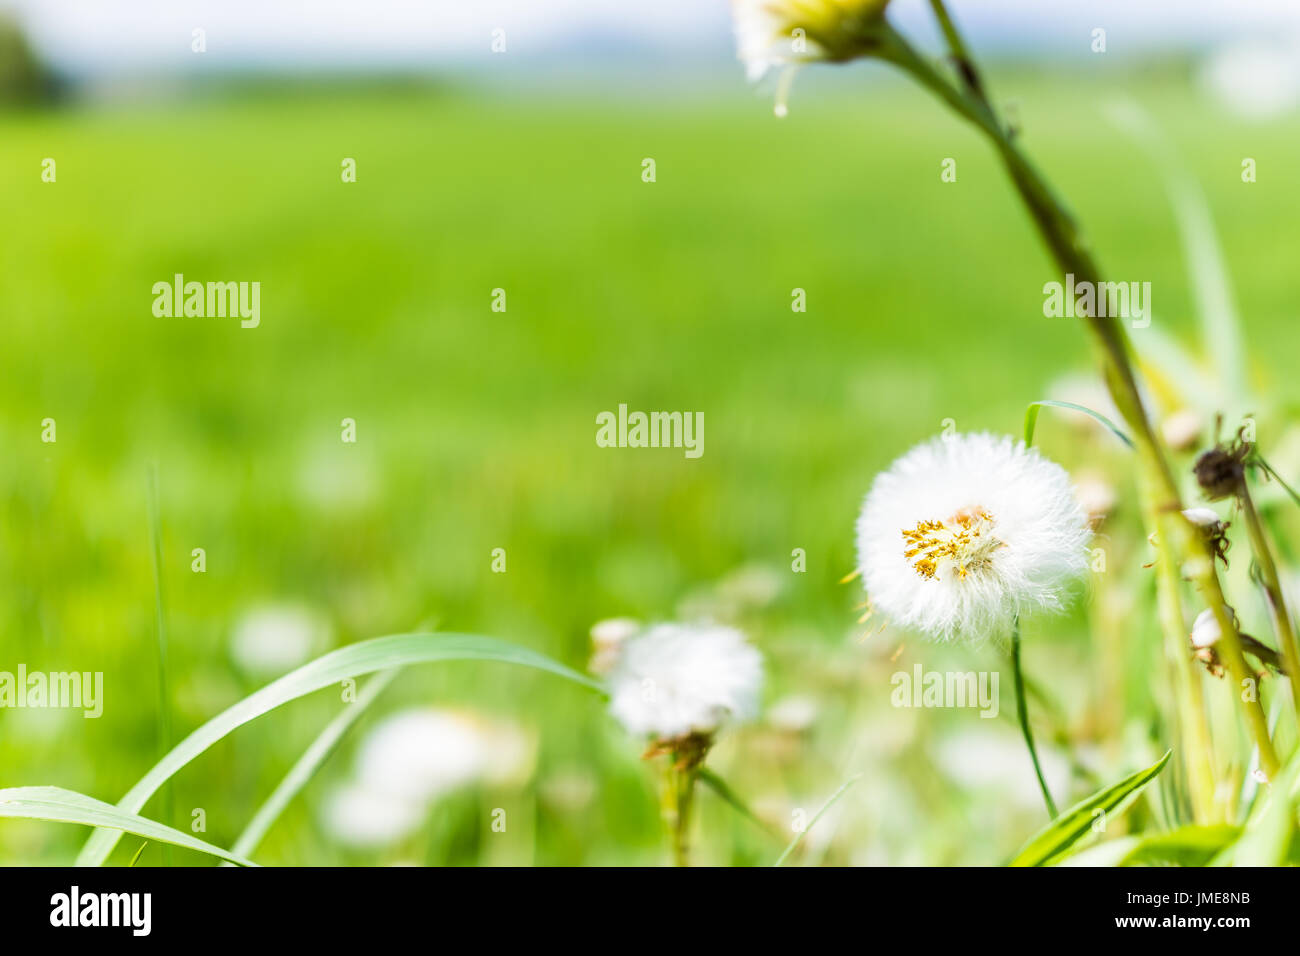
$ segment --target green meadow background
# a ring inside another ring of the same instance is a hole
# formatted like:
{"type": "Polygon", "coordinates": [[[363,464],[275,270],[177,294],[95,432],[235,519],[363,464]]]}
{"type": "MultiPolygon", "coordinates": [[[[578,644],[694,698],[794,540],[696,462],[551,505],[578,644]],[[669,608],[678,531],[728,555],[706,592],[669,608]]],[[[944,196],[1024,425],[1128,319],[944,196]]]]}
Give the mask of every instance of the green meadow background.
{"type": "MultiPolygon", "coordinates": [[[[55,784],[114,803],[172,742],[261,685],[231,658],[231,630],[248,609],[285,600],[313,607],[331,622],[334,645],[430,627],[501,636],[585,669],[593,621],[623,615],[654,621],[708,613],[742,624],[768,660],[767,705],[798,694],[817,707],[811,728],[791,731],[766,720],[724,737],[710,763],[782,836],[772,838],[704,792],[695,851],[700,863],[766,864],[779,855],[796,809],[809,815],[851,774],[864,775],[795,857],[800,863],[1000,863],[1046,820],[1015,730],[1010,671],[1000,648],[940,648],[856,622],[862,589],[839,580],[854,567],[853,519],[875,472],[943,424],[1019,434],[1025,407],[1063,373],[1091,368],[1082,328],[1041,314],[1048,262],[988,147],[926,96],[870,67],[801,74],[785,121],[737,75],[724,84],[598,91],[514,83],[254,84],[0,116],[0,669],[103,671],[105,713],[0,710],[0,786],[55,784]],[[1002,671],[1000,715],[890,707],[890,674],[931,667],[1002,671]],[[155,318],[150,287],[178,272],[193,280],[261,281],[261,327],[245,331],[235,319],[155,318]],[[618,408],[704,412],[704,454],[596,447],[595,416],[618,408]],[[148,477],[157,470],[166,678],[160,682],[148,477]],[[342,158],[357,159],[358,182],[340,182],[342,158]],[[42,158],[57,160],[57,184],[41,183],[42,158]],[[957,159],[957,183],[939,181],[943,158],[957,159]],[[341,419],[356,419],[357,443],[340,441],[341,419]],[[206,550],[207,573],[190,572],[192,548],[206,550]],[[506,549],[507,573],[491,573],[492,549],[506,549]],[[790,310],[793,288],[807,290],[807,313],[790,310]],[[490,311],[492,289],[506,289],[507,312],[490,311]],[[40,441],[44,418],[56,419],[57,442],[40,441]],[[794,548],[806,550],[807,572],[791,572],[794,548]],[[645,157],[656,160],[657,181],[641,181],[645,157]]],[[[651,768],[594,695],[544,674],[481,662],[409,668],[253,854],[263,864],[654,864],[666,859],[651,768]],[[342,850],[319,821],[321,794],[348,774],[354,742],[387,711],[423,704],[464,707],[520,724],[536,742],[536,766],[523,784],[465,790],[438,802],[417,836],[381,853],[342,850]],[[507,810],[507,833],[491,833],[490,811],[507,810]]],[[[1254,381],[1280,408],[1295,402],[1298,122],[1242,123],[1209,104],[1177,68],[1124,76],[1021,68],[992,72],[997,97],[1014,100],[1027,147],[1074,207],[1113,277],[1151,282],[1158,325],[1197,349],[1187,268],[1159,170],[1104,118],[1105,105],[1126,96],[1148,108],[1208,195],[1251,346],[1254,381]],[[1258,160],[1258,183],[1240,181],[1245,156],[1258,160]]],[[[1026,633],[1035,718],[1065,803],[1150,762],[1170,743],[1155,706],[1166,692],[1122,449],[1051,411],[1040,420],[1040,444],[1070,467],[1110,473],[1121,495],[1105,584],[1089,583],[1071,615],[1026,633]]],[[[144,813],[187,830],[195,807],[206,811],[206,840],[226,846],[341,704],[326,690],[245,726],[185,769],[144,813]]],[[[2,821],[0,863],[68,863],[88,831],[78,826],[2,821]]],[[[141,842],[128,836],[112,859],[127,862],[141,842]]],[[[210,864],[178,849],[171,862],[210,864]]]]}

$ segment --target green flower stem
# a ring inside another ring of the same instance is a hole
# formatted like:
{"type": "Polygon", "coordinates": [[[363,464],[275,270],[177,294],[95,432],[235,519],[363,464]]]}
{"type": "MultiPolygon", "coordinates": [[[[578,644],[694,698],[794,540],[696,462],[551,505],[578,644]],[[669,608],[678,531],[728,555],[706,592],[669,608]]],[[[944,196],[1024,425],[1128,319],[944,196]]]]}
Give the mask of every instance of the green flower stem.
{"type": "Polygon", "coordinates": [[[1291,684],[1293,703],[1300,719],[1300,651],[1276,567],[1264,528],[1247,484],[1243,478],[1240,499],[1256,564],[1267,601],[1269,611],[1291,684]]]}
{"type": "MultiPolygon", "coordinates": [[[[1243,656],[1240,638],[1223,596],[1212,553],[1200,532],[1181,515],[1182,507],[1178,488],[1158,437],[1142,405],[1128,336],[1116,317],[1092,315],[1084,317],[1102,354],[1105,379],[1112,398],[1131,430],[1140,456],[1150,472],[1154,502],[1152,513],[1158,517],[1159,528],[1153,528],[1184,560],[1178,568],[1194,581],[1202,599],[1213,612],[1221,631],[1220,654],[1240,689],[1254,677],[1243,656]]],[[[1060,270],[1076,275],[1076,282],[1099,283],[1101,272],[1065,207],[1017,145],[1011,132],[1002,126],[986,99],[970,95],[954,86],[886,22],[878,25],[873,53],[907,72],[985,134],[998,152],[1060,270]]],[[[1246,722],[1259,754],[1261,768],[1271,779],[1279,766],[1258,694],[1238,695],[1246,722]]]]}
{"type": "Polygon", "coordinates": [[[671,839],[674,865],[681,867],[689,866],[689,834],[697,769],[693,767],[686,768],[679,766],[678,754],[674,751],[668,755],[664,771],[661,809],[663,817],[671,839]]]}
{"type": "MultiPolygon", "coordinates": [[[[1201,675],[1193,659],[1180,593],[1177,557],[1165,536],[1156,534],[1157,605],[1165,641],[1165,654],[1172,667],[1183,763],[1186,769],[1194,823],[1224,822],[1217,806],[1212,742],[1205,707],[1201,675]]],[[[1140,483],[1145,523],[1152,528],[1159,524],[1149,479],[1140,483]]]]}
{"type": "Polygon", "coordinates": [[[942,0],[931,0],[931,7],[944,35],[958,71],[969,93],[987,107],[988,101],[974,61],[948,12],[942,0]]]}
{"type": "Polygon", "coordinates": [[[1058,812],[1043,774],[1028,717],[1025,696],[1025,690],[1021,659],[1021,644],[1019,623],[1017,619],[1012,631],[1012,663],[1018,721],[1032,761],[1034,769],[1049,815],[1053,819],[1057,818],[1058,812]]]}

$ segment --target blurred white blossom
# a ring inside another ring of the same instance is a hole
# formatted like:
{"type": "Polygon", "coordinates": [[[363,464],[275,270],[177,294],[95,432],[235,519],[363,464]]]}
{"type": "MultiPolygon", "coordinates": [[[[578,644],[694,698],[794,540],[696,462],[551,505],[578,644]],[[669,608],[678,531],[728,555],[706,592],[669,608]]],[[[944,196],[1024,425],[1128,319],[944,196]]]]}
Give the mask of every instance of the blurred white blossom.
{"type": "Polygon", "coordinates": [[[612,715],[634,734],[667,740],[691,733],[710,734],[726,723],[744,721],[757,715],[762,678],[762,657],[736,629],[714,625],[659,624],[625,643],[610,679],[612,715]]]}
{"type": "Polygon", "coordinates": [[[278,676],[303,664],[324,652],[332,641],[332,627],[324,615],[305,605],[290,603],[260,605],[250,609],[237,621],[231,640],[231,656],[242,670],[257,677],[278,676]]]}
{"type": "Polygon", "coordinates": [[[535,762],[535,742],[513,723],[487,719],[465,711],[419,708],[393,714],[371,730],[359,745],[351,779],[328,795],[322,811],[323,824],[341,842],[354,847],[383,846],[398,841],[420,827],[434,801],[458,789],[478,783],[514,783],[526,778],[535,762]]]}

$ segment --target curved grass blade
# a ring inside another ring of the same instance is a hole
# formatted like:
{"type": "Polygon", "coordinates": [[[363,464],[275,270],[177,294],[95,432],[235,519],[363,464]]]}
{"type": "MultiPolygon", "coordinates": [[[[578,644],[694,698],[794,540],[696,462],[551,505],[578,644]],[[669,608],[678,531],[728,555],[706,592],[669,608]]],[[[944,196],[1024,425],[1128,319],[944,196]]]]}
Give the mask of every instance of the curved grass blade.
{"type": "Polygon", "coordinates": [[[79,824],[100,828],[109,828],[118,835],[127,832],[155,841],[194,850],[244,866],[257,866],[242,856],[205,842],[185,833],[74,791],[48,786],[0,789],[0,816],[79,824]]]}
{"type": "MultiPolygon", "coordinates": [[[[200,726],[162,758],[118,803],[118,807],[129,813],[138,813],[160,786],[196,757],[237,728],[289,702],[342,680],[409,664],[459,660],[479,660],[511,663],[548,672],[595,690],[604,691],[602,684],[534,650],[500,640],[476,635],[416,633],[375,638],[337,649],[283,676],[200,726]]],[[[77,865],[90,866],[102,865],[118,842],[120,833],[98,829],[87,841],[77,859],[77,865]]]]}
{"type": "Polygon", "coordinates": [[[1281,866],[1288,861],[1291,845],[1296,833],[1296,801],[1300,787],[1300,753],[1296,753],[1269,786],[1267,799],[1256,805],[1237,842],[1225,848],[1210,864],[1216,866],[1281,866]]]}
{"type": "Polygon", "coordinates": [[[1228,824],[1188,825],[1174,830],[1143,838],[1118,862],[1122,866],[1145,865],[1168,865],[1198,867],[1206,865],[1226,846],[1234,842],[1242,830],[1239,826],[1228,824]]]}
{"type": "Polygon", "coordinates": [[[724,780],[710,770],[702,767],[697,772],[697,778],[711,789],[725,802],[769,836],[775,839],[780,839],[770,826],[755,814],[724,780]]]}
{"type": "Polygon", "coordinates": [[[1264,458],[1256,452],[1253,459],[1262,467],[1266,474],[1278,482],[1287,493],[1294,503],[1300,506],[1300,494],[1288,484],[1264,458]]]}
{"type": "MultiPolygon", "coordinates": [[[[139,860],[143,852],[149,844],[149,840],[145,840],[137,850],[128,864],[128,868],[133,868],[139,860]]],[[[234,865],[232,864],[222,864],[225,865],[234,865]]]]}
{"type": "Polygon", "coordinates": [[[817,812],[802,831],[797,834],[773,865],[775,867],[780,867],[798,846],[806,835],[825,813],[846,793],[848,789],[861,779],[862,774],[857,774],[844,782],[817,812]]]}
{"type": "Polygon", "coordinates": [[[1146,785],[1159,774],[1170,758],[1172,751],[1166,751],[1163,757],[1151,767],[1133,774],[1121,781],[1096,793],[1070,808],[1031,838],[1010,862],[1009,866],[1041,866],[1057,861],[1067,853],[1073,845],[1090,832],[1096,811],[1100,810],[1107,814],[1115,813],[1146,785]]]}
{"type": "Polygon", "coordinates": [[[1027,406],[1024,429],[1024,441],[1027,446],[1032,445],[1040,407],[1052,407],[1068,409],[1081,412],[1090,416],[1104,426],[1131,450],[1135,448],[1133,440],[1107,417],[1085,406],[1070,402],[1049,399],[1032,402],[1027,406]]]}
{"type": "Polygon", "coordinates": [[[233,845],[232,852],[246,856],[255,849],[286,807],[335,751],[348,731],[396,676],[400,667],[379,673],[369,681],[354,702],[345,705],[344,709],[329,723],[298,760],[259,809],[233,845]]]}

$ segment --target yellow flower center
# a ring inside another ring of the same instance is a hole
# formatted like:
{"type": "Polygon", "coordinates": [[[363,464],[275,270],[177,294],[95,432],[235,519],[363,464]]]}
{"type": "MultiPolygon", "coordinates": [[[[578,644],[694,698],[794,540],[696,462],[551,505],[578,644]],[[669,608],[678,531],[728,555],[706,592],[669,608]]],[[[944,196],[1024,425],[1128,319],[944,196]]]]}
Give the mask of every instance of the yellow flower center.
{"type": "Polygon", "coordinates": [[[991,533],[996,524],[993,516],[980,506],[960,510],[945,520],[925,520],[918,522],[914,529],[902,529],[905,546],[904,556],[923,579],[938,580],[940,570],[954,570],[959,580],[963,580],[971,573],[986,569],[991,565],[991,555],[1005,544],[991,533]]]}

